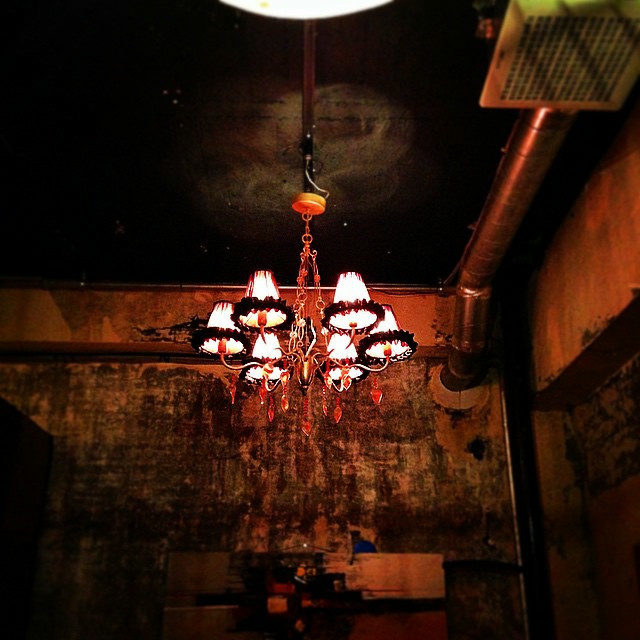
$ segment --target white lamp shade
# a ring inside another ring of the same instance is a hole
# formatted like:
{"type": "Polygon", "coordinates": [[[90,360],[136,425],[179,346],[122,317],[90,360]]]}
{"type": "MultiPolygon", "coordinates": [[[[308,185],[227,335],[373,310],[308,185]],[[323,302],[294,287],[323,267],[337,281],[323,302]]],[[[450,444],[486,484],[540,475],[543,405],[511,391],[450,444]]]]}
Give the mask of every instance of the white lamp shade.
{"type": "Polygon", "coordinates": [[[208,328],[221,328],[230,329],[236,331],[240,330],[230,317],[233,311],[233,303],[226,301],[217,301],[214,305],[207,324],[208,328]]]}
{"type": "Polygon", "coordinates": [[[393,340],[376,342],[366,349],[366,354],[371,357],[376,359],[383,360],[389,357],[395,360],[401,359],[408,352],[412,350],[408,343],[394,338],[393,340]]]}
{"type": "Polygon", "coordinates": [[[345,334],[332,334],[327,347],[328,353],[331,358],[338,361],[353,360],[357,359],[357,351],[355,345],[351,341],[350,336],[345,334]]]}
{"type": "MultiPolygon", "coordinates": [[[[363,305],[341,311],[330,316],[329,324],[333,330],[351,331],[353,329],[361,330],[375,324],[379,318],[375,312],[363,305]]],[[[370,296],[361,275],[355,272],[340,273],[334,296],[334,304],[343,303],[370,302],[370,296]]]]}
{"type": "MultiPolygon", "coordinates": [[[[333,366],[329,371],[329,375],[333,381],[337,382],[344,378],[345,372],[341,367],[333,366]]],[[[364,373],[362,369],[356,366],[350,366],[345,374],[353,380],[360,378],[364,373]]]]}
{"type": "Polygon", "coordinates": [[[389,3],[392,0],[220,0],[224,3],[237,8],[268,17],[299,19],[316,19],[340,16],[373,8],[389,3]]]}
{"type": "Polygon", "coordinates": [[[202,351],[211,354],[215,354],[236,355],[240,353],[244,350],[244,346],[241,341],[230,338],[222,338],[215,337],[204,340],[201,347],[202,351]]]}
{"type": "Polygon", "coordinates": [[[333,302],[354,302],[358,300],[363,300],[370,301],[370,296],[361,275],[355,272],[346,272],[340,274],[336,288],[333,302]]]}
{"type": "Polygon", "coordinates": [[[372,334],[391,331],[398,331],[400,328],[398,324],[397,319],[391,305],[382,305],[384,310],[384,317],[374,329],[372,329],[370,333],[372,334]]]}
{"type": "Polygon", "coordinates": [[[264,327],[269,328],[277,327],[285,321],[287,317],[285,313],[278,309],[268,309],[263,311],[251,311],[245,316],[240,316],[239,321],[245,326],[251,328],[259,328],[261,325],[261,313],[264,313],[265,322],[264,327]]]}
{"type": "Polygon", "coordinates": [[[274,366],[270,373],[268,373],[264,366],[256,365],[247,368],[245,374],[247,381],[255,383],[260,382],[266,377],[270,382],[279,382],[282,374],[284,370],[278,366],[274,366]]]}
{"type": "Polygon", "coordinates": [[[282,357],[282,353],[279,342],[276,335],[265,331],[264,335],[259,335],[256,340],[252,352],[252,357],[261,360],[277,360],[282,357]]]}
{"type": "Polygon", "coordinates": [[[379,333],[380,339],[370,343],[365,352],[367,356],[380,360],[384,360],[390,358],[395,361],[403,359],[409,356],[413,353],[415,347],[409,343],[412,339],[408,341],[409,335],[400,329],[395,313],[390,305],[382,305],[384,310],[384,316],[379,325],[370,331],[372,340],[379,333]]]}
{"type": "MultiPolygon", "coordinates": [[[[200,348],[203,351],[212,354],[217,354],[236,355],[242,352],[245,348],[244,343],[229,336],[228,332],[211,332],[214,334],[204,340],[200,348]]],[[[240,330],[230,317],[233,311],[233,303],[226,301],[217,301],[214,305],[207,324],[208,329],[217,329],[230,330],[239,334],[240,330]]]]}
{"type": "MultiPolygon", "coordinates": [[[[357,351],[355,345],[352,343],[349,335],[339,334],[332,334],[327,347],[328,355],[334,360],[344,363],[357,358],[357,351]]],[[[346,372],[344,367],[334,365],[330,367],[328,372],[330,377],[334,382],[338,382],[343,379],[345,375],[349,377],[353,380],[360,378],[365,372],[357,366],[350,366],[346,372]]]]}
{"type": "Polygon", "coordinates": [[[253,273],[249,280],[246,291],[245,297],[263,300],[267,298],[279,299],[280,296],[274,275],[271,271],[265,270],[260,270],[253,273]]]}

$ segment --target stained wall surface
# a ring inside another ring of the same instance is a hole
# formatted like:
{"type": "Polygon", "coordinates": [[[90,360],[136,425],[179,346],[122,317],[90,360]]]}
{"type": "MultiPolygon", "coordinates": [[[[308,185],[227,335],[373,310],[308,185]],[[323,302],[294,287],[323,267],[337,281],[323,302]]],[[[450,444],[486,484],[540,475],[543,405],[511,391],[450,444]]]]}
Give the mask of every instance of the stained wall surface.
{"type": "Polygon", "coordinates": [[[588,520],[585,481],[585,468],[580,441],[569,413],[561,411],[534,412],[534,428],[538,466],[541,505],[544,515],[543,520],[556,635],[556,640],[600,640],[599,604],[595,586],[591,532],[588,520]]]}
{"type": "Polygon", "coordinates": [[[536,417],[536,436],[549,562],[558,640],[580,638],[598,640],[632,640],[640,636],[640,357],[636,356],[585,402],[566,412],[537,412],[536,417]]]}
{"type": "Polygon", "coordinates": [[[638,370],[640,302],[639,291],[640,269],[640,104],[635,105],[619,134],[592,175],[551,242],[531,288],[531,316],[535,436],[557,636],[558,640],[587,639],[628,639],[640,637],[640,592],[638,580],[638,546],[640,542],[640,447],[638,370]]]}
{"type": "Polygon", "coordinates": [[[599,599],[604,640],[631,640],[640,637],[640,357],[639,355],[613,377],[586,402],[573,410],[572,417],[584,460],[586,494],[589,523],[593,538],[593,554],[596,573],[596,587],[599,599]]]}
{"type": "Polygon", "coordinates": [[[640,320],[640,253],[638,249],[640,234],[640,101],[635,106],[615,141],[588,181],[580,196],[558,230],[547,250],[532,292],[533,384],[539,407],[561,409],[583,402],[640,349],[637,327],[640,320]]]}
{"type": "MultiPolygon", "coordinates": [[[[462,410],[439,405],[432,387],[437,362],[420,358],[399,365],[379,381],[385,396],[379,408],[371,403],[367,381],[342,398],[343,416],[339,425],[321,415],[319,388],[313,389],[310,407],[313,429],[308,439],[300,430],[301,398],[293,394],[289,414],[278,413],[270,424],[256,395],[239,387],[235,406],[229,405],[229,375],[217,366],[163,364],[34,362],[0,364],[0,389],[3,397],[54,437],[52,468],[39,558],[29,638],[75,639],[158,638],[160,634],[168,554],[177,551],[274,552],[306,543],[334,551],[349,551],[351,530],[357,529],[384,553],[442,553],[446,559],[487,559],[515,563],[513,526],[499,387],[491,378],[473,406],[462,410]]],[[[490,619],[491,610],[479,613],[490,619]]]]}

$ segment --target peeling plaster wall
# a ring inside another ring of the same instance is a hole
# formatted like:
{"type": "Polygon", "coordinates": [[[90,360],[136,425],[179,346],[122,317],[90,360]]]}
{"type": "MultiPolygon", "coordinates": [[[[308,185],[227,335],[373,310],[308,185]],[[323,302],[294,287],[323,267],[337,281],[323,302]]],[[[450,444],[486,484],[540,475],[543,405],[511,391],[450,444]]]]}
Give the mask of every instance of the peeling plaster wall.
{"type": "Polygon", "coordinates": [[[635,639],[640,637],[640,596],[637,572],[640,555],[640,433],[638,415],[640,396],[638,368],[640,301],[638,284],[640,280],[640,105],[636,103],[620,133],[593,174],[548,247],[542,264],[531,286],[532,382],[535,409],[534,418],[539,478],[558,640],[635,639]]]}
{"type": "Polygon", "coordinates": [[[573,410],[572,417],[584,459],[585,483],[596,573],[596,586],[599,598],[604,640],[634,640],[640,637],[640,356],[637,356],[612,378],[586,402],[573,410]]]}
{"type": "Polygon", "coordinates": [[[595,590],[593,557],[585,496],[584,476],[585,472],[580,445],[569,412],[535,412],[533,417],[541,501],[555,624],[556,640],[598,640],[600,636],[600,626],[598,614],[598,598],[595,590]]]}
{"type": "Polygon", "coordinates": [[[54,436],[54,454],[29,637],[65,639],[158,638],[160,632],[167,556],[170,551],[278,551],[304,542],[337,551],[350,550],[350,529],[358,529],[384,552],[442,552],[446,559],[482,559],[516,562],[499,390],[496,381],[490,381],[480,403],[469,409],[453,410],[437,405],[429,385],[435,363],[419,359],[402,364],[379,380],[385,396],[380,408],[371,404],[367,382],[342,398],[344,416],[338,425],[322,416],[318,396],[310,402],[314,429],[308,439],[300,431],[300,397],[294,394],[290,411],[269,423],[256,395],[240,390],[233,409],[228,400],[229,377],[216,367],[136,364],[1,364],[0,389],[4,398],[54,436]],[[495,547],[482,542],[489,532],[495,547]],[[491,512],[491,530],[487,532],[487,512],[491,512]]]}
{"type": "Polygon", "coordinates": [[[536,412],[535,417],[537,452],[558,640],[572,639],[635,640],[640,636],[640,356],[635,357],[584,403],[567,412],[536,412]]]}

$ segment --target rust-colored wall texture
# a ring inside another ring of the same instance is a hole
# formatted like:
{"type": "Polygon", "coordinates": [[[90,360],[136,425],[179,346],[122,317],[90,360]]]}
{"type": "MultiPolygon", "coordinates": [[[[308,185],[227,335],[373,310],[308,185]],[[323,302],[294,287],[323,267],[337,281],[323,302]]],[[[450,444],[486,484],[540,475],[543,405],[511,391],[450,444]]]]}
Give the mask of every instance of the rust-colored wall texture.
{"type": "Polygon", "coordinates": [[[533,412],[541,503],[544,515],[544,528],[554,615],[556,640],[599,640],[600,634],[597,597],[594,581],[594,569],[590,530],[588,522],[584,480],[585,468],[579,439],[569,413],[560,411],[546,412],[533,412]]]}
{"type": "Polygon", "coordinates": [[[640,567],[638,551],[640,547],[640,356],[637,356],[612,378],[587,402],[575,408],[572,417],[584,457],[589,520],[593,538],[593,549],[604,640],[633,640],[640,637],[640,567]]]}
{"type": "MultiPolygon", "coordinates": [[[[443,553],[447,560],[478,559],[516,562],[499,388],[492,379],[476,407],[450,410],[437,404],[429,384],[436,363],[422,358],[398,365],[394,373],[379,378],[385,397],[380,408],[371,403],[367,381],[342,398],[344,414],[339,425],[322,416],[317,387],[311,398],[313,430],[309,439],[300,430],[300,397],[295,393],[289,413],[269,423],[256,395],[240,390],[233,408],[228,399],[229,377],[218,367],[112,363],[78,363],[5,364],[0,366],[0,390],[5,399],[54,436],[54,450],[29,639],[157,639],[160,635],[168,553],[175,551],[239,551],[276,552],[305,543],[337,551],[350,550],[350,531],[358,529],[384,552],[443,553]]],[[[479,613],[489,619],[494,613],[488,610],[479,613]]]]}
{"type": "Polygon", "coordinates": [[[537,394],[537,407],[547,409],[563,409],[583,402],[640,349],[637,330],[640,316],[638,285],[640,281],[640,253],[637,248],[640,235],[640,102],[638,100],[612,146],[592,174],[577,200],[557,231],[546,252],[532,291],[533,386],[537,394]]]}
{"type": "Polygon", "coordinates": [[[567,412],[537,412],[535,416],[537,451],[558,640],[636,640],[640,634],[640,356],[636,356],[584,403],[567,412]]]}

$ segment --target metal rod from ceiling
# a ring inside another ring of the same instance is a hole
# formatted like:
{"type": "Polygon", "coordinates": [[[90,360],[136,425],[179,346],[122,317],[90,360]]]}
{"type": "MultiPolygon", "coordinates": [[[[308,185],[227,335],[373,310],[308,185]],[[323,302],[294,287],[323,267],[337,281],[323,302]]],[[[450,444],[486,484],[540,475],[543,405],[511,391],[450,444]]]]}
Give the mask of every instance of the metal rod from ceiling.
{"type": "Polygon", "coordinates": [[[305,20],[303,24],[303,80],[302,103],[302,133],[301,150],[303,157],[303,191],[312,191],[314,143],[315,118],[314,117],[315,95],[316,23],[312,20],[305,20]]]}

